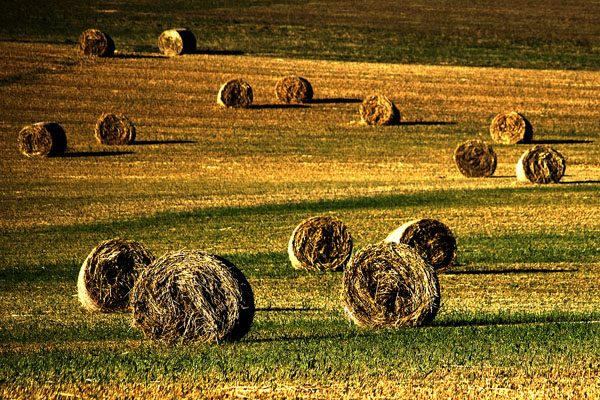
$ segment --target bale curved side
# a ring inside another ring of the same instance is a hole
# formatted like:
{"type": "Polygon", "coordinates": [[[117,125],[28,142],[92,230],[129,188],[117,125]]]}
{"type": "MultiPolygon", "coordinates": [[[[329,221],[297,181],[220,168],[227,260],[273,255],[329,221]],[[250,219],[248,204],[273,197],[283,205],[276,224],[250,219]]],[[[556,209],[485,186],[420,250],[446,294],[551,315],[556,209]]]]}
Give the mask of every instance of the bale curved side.
{"type": "Polygon", "coordinates": [[[311,101],[313,97],[313,88],[309,81],[299,76],[288,76],[281,79],[277,82],[275,90],[278,99],[285,103],[307,103],[311,101]]]}
{"type": "Polygon", "coordinates": [[[103,113],[97,120],[95,130],[95,137],[99,143],[109,145],[124,145],[133,143],[135,141],[136,131],[135,127],[131,120],[126,116],[122,114],[103,113]]]}
{"type": "Polygon", "coordinates": [[[373,328],[398,328],[404,326],[418,326],[430,323],[435,317],[440,306],[440,295],[438,279],[435,272],[414,249],[406,245],[393,242],[381,242],[366,247],[357,252],[344,271],[342,297],[346,313],[358,326],[373,328]]]}
{"type": "Polygon", "coordinates": [[[217,99],[217,103],[222,106],[226,107],[245,108],[250,106],[253,101],[253,92],[251,87],[247,82],[242,79],[233,79],[222,85],[218,93],[217,99]]]}
{"type": "Polygon", "coordinates": [[[406,223],[388,235],[385,242],[393,242],[402,243],[414,248],[424,259],[429,264],[433,267],[436,272],[441,272],[447,269],[452,263],[456,257],[457,247],[456,240],[452,232],[446,225],[439,221],[432,219],[417,219],[406,223]]]}
{"type": "Polygon", "coordinates": [[[363,122],[369,125],[390,125],[398,123],[400,120],[400,114],[394,103],[392,101],[382,94],[372,94],[365,98],[359,107],[361,118],[363,122]]]}
{"type": "Polygon", "coordinates": [[[566,168],[566,161],[562,154],[550,147],[537,145],[526,151],[520,158],[516,168],[517,181],[543,184],[554,183],[558,183],[564,175],[566,168]]]}
{"type": "Polygon", "coordinates": [[[351,257],[353,246],[353,241],[350,233],[345,224],[337,218],[329,216],[318,216],[309,218],[301,222],[293,231],[288,244],[288,254],[293,267],[310,271],[339,270],[343,269],[351,257]]]}
{"type": "Polygon", "coordinates": [[[248,282],[240,270],[227,260],[218,256],[195,250],[184,250],[166,254],[157,260],[140,275],[131,293],[131,301],[133,316],[133,326],[139,329],[149,339],[170,344],[194,342],[219,342],[227,340],[240,340],[249,330],[255,313],[253,292],[248,282]]]}
{"type": "Polygon", "coordinates": [[[498,143],[508,144],[525,143],[530,143],[533,136],[533,129],[531,124],[523,115],[516,112],[503,112],[496,115],[493,119],[490,125],[490,134],[493,140],[498,143]]]}
{"type": "Polygon", "coordinates": [[[461,174],[467,177],[487,177],[494,174],[497,164],[497,155],[491,146],[480,140],[470,140],[458,145],[453,156],[457,168],[461,174]]]}
{"type": "Polygon", "coordinates": [[[113,40],[108,34],[97,29],[89,29],[81,33],[79,40],[79,47],[82,53],[88,56],[105,57],[110,57],[114,55],[115,47],[113,40]]]}
{"type": "Polygon", "coordinates": [[[78,291],[78,299],[83,306],[90,311],[122,311],[129,308],[129,294],[138,275],[154,260],[154,256],[139,242],[116,238],[109,240],[103,241],[90,252],[80,269],[77,285],[78,291]]]}
{"type": "Polygon", "coordinates": [[[19,132],[18,139],[18,146],[21,153],[27,157],[49,157],[62,155],[66,151],[67,141],[66,135],[63,129],[59,124],[52,122],[39,122],[34,124],[26,126],[19,132]]]}
{"type": "Polygon", "coordinates": [[[186,28],[177,28],[168,30],[162,32],[158,39],[158,47],[161,53],[169,56],[173,56],[185,54],[190,54],[195,52],[197,43],[194,34],[186,28]]]}

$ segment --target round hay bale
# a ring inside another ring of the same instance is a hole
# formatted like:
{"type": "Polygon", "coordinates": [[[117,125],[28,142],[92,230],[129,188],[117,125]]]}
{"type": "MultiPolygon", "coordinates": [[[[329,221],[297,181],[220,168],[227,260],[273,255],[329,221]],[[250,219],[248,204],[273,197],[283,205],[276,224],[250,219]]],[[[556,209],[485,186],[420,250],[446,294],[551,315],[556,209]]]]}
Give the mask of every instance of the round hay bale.
{"type": "Polygon", "coordinates": [[[400,120],[400,114],[394,103],[385,96],[381,94],[372,94],[365,98],[359,107],[361,118],[363,122],[369,125],[390,125],[398,123],[400,120]]]}
{"type": "Polygon", "coordinates": [[[435,272],[414,249],[406,245],[393,242],[381,242],[365,247],[356,253],[344,271],[342,297],[346,313],[358,326],[373,328],[398,328],[404,326],[418,326],[430,323],[436,315],[440,306],[440,293],[438,279],[435,272]]]}
{"type": "Polygon", "coordinates": [[[248,332],[254,316],[254,298],[252,290],[244,275],[233,264],[221,257],[195,250],[183,250],[178,252],[168,253],[158,259],[140,275],[132,291],[131,300],[133,315],[133,325],[142,331],[147,338],[169,344],[193,342],[219,342],[225,340],[238,340],[248,332]]]}
{"type": "Polygon", "coordinates": [[[514,112],[503,112],[495,116],[492,121],[490,127],[490,132],[491,136],[495,142],[506,144],[527,143],[531,142],[533,135],[533,130],[531,125],[527,119],[521,114],[514,112]]]}
{"type": "Polygon", "coordinates": [[[288,254],[293,267],[310,271],[333,271],[343,269],[351,257],[353,246],[353,241],[350,233],[345,224],[337,218],[329,216],[318,216],[309,218],[301,222],[294,230],[290,238],[288,246],[288,254]]]}
{"type": "Polygon", "coordinates": [[[66,135],[63,129],[59,124],[51,122],[40,122],[26,126],[19,132],[18,139],[18,146],[21,153],[28,157],[44,157],[57,156],[62,154],[66,151],[67,142],[66,135]]]}
{"type": "Polygon", "coordinates": [[[161,53],[170,56],[175,56],[177,55],[194,53],[196,49],[196,38],[192,32],[185,28],[179,28],[175,29],[172,29],[162,32],[158,39],[158,47],[161,53]]]}
{"type": "Polygon", "coordinates": [[[99,143],[110,145],[121,145],[130,144],[134,142],[136,134],[136,130],[134,124],[124,115],[120,114],[104,113],[97,119],[95,130],[95,136],[99,143]]]}
{"type": "Polygon", "coordinates": [[[279,80],[276,85],[276,95],[279,100],[285,103],[306,103],[311,101],[313,97],[313,90],[311,84],[304,78],[296,76],[288,76],[279,80]]]}
{"type": "Polygon", "coordinates": [[[565,173],[566,165],[565,158],[557,151],[549,147],[537,145],[525,152],[521,157],[516,168],[516,173],[518,181],[525,182],[540,183],[538,184],[558,183],[565,173]]]}
{"type": "Polygon", "coordinates": [[[137,277],[154,259],[154,255],[138,242],[117,238],[109,240],[103,241],[91,251],[82,265],[78,278],[78,298],[82,305],[90,311],[123,311],[129,308],[130,293],[137,277]]]}
{"type": "Polygon", "coordinates": [[[388,235],[385,242],[393,242],[402,243],[416,249],[426,262],[433,267],[436,272],[441,272],[450,266],[456,257],[457,247],[456,239],[451,231],[446,225],[439,221],[432,219],[418,219],[406,223],[388,235]]]}
{"type": "Polygon", "coordinates": [[[109,35],[97,29],[89,29],[81,33],[79,40],[79,46],[81,51],[87,56],[106,57],[110,57],[114,55],[115,50],[115,46],[113,41],[109,35]]]}
{"type": "Polygon", "coordinates": [[[470,140],[456,146],[453,158],[458,169],[461,174],[467,177],[487,177],[494,174],[497,164],[497,157],[495,152],[491,146],[480,140],[470,140]]]}
{"type": "Polygon", "coordinates": [[[251,87],[248,83],[241,79],[234,79],[223,84],[219,91],[217,99],[218,104],[227,107],[245,108],[250,106],[253,101],[253,92],[251,87]]]}

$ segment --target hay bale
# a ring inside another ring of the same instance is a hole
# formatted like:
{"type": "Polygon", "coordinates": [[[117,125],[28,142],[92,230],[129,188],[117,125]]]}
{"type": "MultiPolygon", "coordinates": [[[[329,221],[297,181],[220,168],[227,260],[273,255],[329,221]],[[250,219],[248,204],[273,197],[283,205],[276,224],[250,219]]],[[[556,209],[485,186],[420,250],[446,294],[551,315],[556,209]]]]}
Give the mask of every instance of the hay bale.
{"type": "Polygon", "coordinates": [[[416,249],[426,262],[433,267],[436,272],[441,272],[450,266],[456,257],[457,247],[456,240],[452,232],[446,225],[439,221],[432,219],[417,219],[406,223],[388,235],[385,242],[393,242],[402,243],[416,249]]]}
{"type": "Polygon", "coordinates": [[[63,129],[59,124],[51,122],[39,122],[25,127],[19,132],[18,139],[18,146],[21,153],[28,157],[43,157],[58,156],[64,153],[66,149],[67,143],[66,135],[63,129]]]}
{"type": "Polygon", "coordinates": [[[516,173],[518,181],[544,184],[553,183],[558,183],[565,173],[566,165],[565,158],[557,151],[549,147],[537,145],[525,152],[521,157],[516,168],[516,173]]]}
{"type": "Polygon", "coordinates": [[[120,114],[104,113],[97,119],[95,130],[95,136],[99,143],[110,145],[119,145],[130,144],[134,142],[136,134],[136,130],[134,125],[127,116],[120,114]]]}
{"type": "Polygon", "coordinates": [[[301,222],[294,230],[290,238],[288,246],[288,254],[293,267],[297,269],[302,269],[310,271],[321,271],[328,270],[333,271],[343,269],[351,257],[353,246],[353,241],[350,233],[345,224],[337,218],[329,216],[318,216],[309,218],[301,222]]]}
{"type": "Polygon", "coordinates": [[[82,32],[79,38],[79,46],[81,51],[87,56],[106,57],[110,57],[114,55],[115,50],[115,46],[113,41],[109,35],[97,29],[89,29],[83,32],[82,32]]]}
{"type": "Polygon", "coordinates": [[[406,245],[393,242],[381,242],[365,247],[356,253],[344,271],[342,298],[347,316],[361,327],[378,328],[398,328],[404,326],[418,326],[430,323],[436,315],[440,305],[440,293],[437,275],[431,266],[412,248],[406,245]]]}
{"type": "Polygon", "coordinates": [[[245,108],[250,106],[253,101],[253,92],[251,87],[248,83],[241,79],[233,79],[222,85],[219,91],[217,99],[218,104],[227,107],[245,108]]]}
{"type": "Polygon", "coordinates": [[[279,100],[285,103],[306,103],[311,101],[313,97],[313,90],[311,84],[304,78],[296,76],[288,76],[279,80],[276,85],[276,95],[279,100]]]}
{"type": "Polygon", "coordinates": [[[533,135],[533,130],[531,125],[527,119],[521,114],[514,112],[503,112],[495,116],[492,121],[490,127],[490,132],[491,136],[495,142],[506,144],[527,143],[531,142],[533,135]]]}
{"type": "Polygon", "coordinates": [[[190,54],[195,52],[197,43],[194,34],[186,28],[175,28],[177,29],[172,29],[162,32],[158,39],[158,47],[161,53],[170,56],[174,56],[184,54],[190,54]]]}
{"type": "Polygon", "coordinates": [[[154,255],[138,242],[117,238],[109,240],[103,241],[91,251],[81,266],[77,284],[79,300],[84,307],[90,311],[122,311],[129,308],[130,292],[138,275],[154,260],[154,255]]]}
{"type": "Polygon", "coordinates": [[[169,344],[192,342],[219,342],[225,340],[237,340],[244,336],[250,328],[255,311],[253,292],[244,275],[232,263],[218,256],[194,250],[185,250],[166,254],[157,260],[140,275],[132,291],[131,300],[133,315],[133,325],[142,331],[147,338],[169,344]]]}
{"type": "Polygon", "coordinates": [[[361,118],[363,122],[369,125],[390,125],[398,123],[400,120],[400,114],[394,103],[385,96],[381,94],[372,94],[365,98],[359,107],[361,118]]]}
{"type": "Polygon", "coordinates": [[[497,157],[495,152],[492,147],[480,140],[469,140],[457,146],[453,157],[456,165],[461,174],[467,177],[487,177],[494,174],[497,164],[497,157]]]}

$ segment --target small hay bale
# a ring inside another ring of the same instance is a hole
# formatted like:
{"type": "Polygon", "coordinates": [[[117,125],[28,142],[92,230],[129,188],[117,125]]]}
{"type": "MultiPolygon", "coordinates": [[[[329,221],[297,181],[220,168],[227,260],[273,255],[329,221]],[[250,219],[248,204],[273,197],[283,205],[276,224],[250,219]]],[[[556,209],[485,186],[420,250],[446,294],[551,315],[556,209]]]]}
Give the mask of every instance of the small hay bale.
{"type": "Polygon", "coordinates": [[[110,57],[114,55],[115,50],[115,46],[113,41],[109,35],[97,29],[89,29],[81,33],[79,40],[79,46],[81,51],[87,56],[106,57],[110,57]]]}
{"type": "Polygon", "coordinates": [[[154,260],[154,255],[138,242],[117,238],[109,240],[103,241],[91,251],[82,265],[78,278],[78,298],[82,305],[90,311],[123,311],[129,309],[130,292],[138,275],[154,260]]]}
{"type": "Polygon", "coordinates": [[[127,116],[120,114],[104,113],[98,118],[95,129],[95,136],[98,142],[107,145],[121,145],[130,144],[134,142],[136,134],[136,130],[134,125],[127,116]]]}
{"type": "Polygon", "coordinates": [[[190,54],[195,52],[197,43],[194,34],[186,28],[178,28],[176,29],[172,29],[162,32],[158,39],[158,47],[161,53],[169,56],[173,56],[185,54],[190,54]]]}
{"type": "Polygon", "coordinates": [[[253,292],[248,282],[240,270],[227,260],[218,256],[195,250],[183,250],[178,252],[168,253],[158,259],[140,275],[132,291],[131,298],[134,327],[140,329],[147,338],[169,344],[193,342],[220,342],[226,340],[238,340],[248,332],[255,312],[253,292]]]}
{"type": "Polygon", "coordinates": [[[412,248],[406,245],[393,242],[381,242],[365,247],[356,253],[344,271],[342,297],[346,313],[358,326],[373,328],[398,328],[404,326],[418,326],[430,323],[434,318],[440,306],[440,293],[437,275],[431,266],[412,248]]]}
{"type": "Polygon", "coordinates": [[[561,153],[549,147],[537,145],[525,152],[521,157],[516,168],[517,181],[544,184],[553,183],[558,183],[564,175],[566,167],[566,162],[561,153]]]}
{"type": "Polygon", "coordinates": [[[26,126],[19,132],[18,139],[18,146],[21,153],[28,157],[44,157],[57,156],[61,155],[66,151],[67,141],[66,135],[63,129],[59,124],[51,122],[39,122],[34,124],[26,126]]]}
{"type": "Polygon", "coordinates": [[[288,254],[293,267],[310,271],[342,270],[351,257],[353,246],[353,241],[350,233],[345,224],[337,218],[329,216],[319,216],[306,219],[297,226],[291,235],[288,246],[288,254]]]}
{"type": "Polygon", "coordinates": [[[441,272],[450,266],[456,257],[457,247],[456,239],[451,231],[446,225],[439,221],[432,219],[417,219],[406,223],[388,235],[385,242],[394,242],[406,244],[416,249],[426,262],[432,266],[436,272],[441,272]]]}
{"type": "Polygon", "coordinates": [[[455,150],[453,158],[458,169],[461,174],[467,177],[487,177],[494,174],[497,164],[497,157],[495,152],[491,146],[480,140],[469,140],[457,146],[455,150]]]}
{"type": "Polygon", "coordinates": [[[222,106],[228,107],[245,108],[250,106],[253,101],[253,92],[251,87],[248,83],[241,79],[234,79],[223,84],[219,91],[217,99],[218,104],[222,106]]]}
{"type": "Polygon", "coordinates": [[[309,81],[301,77],[295,76],[288,76],[279,80],[276,85],[276,95],[279,100],[285,103],[307,103],[311,101],[313,97],[313,89],[309,81]]]}
{"type": "Polygon", "coordinates": [[[388,125],[397,124],[400,120],[400,114],[394,103],[385,96],[381,94],[372,94],[365,98],[359,107],[361,118],[363,122],[369,125],[388,125]]]}
{"type": "Polygon", "coordinates": [[[506,144],[527,143],[531,142],[533,135],[533,130],[531,124],[523,115],[516,112],[503,112],[505,113],[500,113],[493,118],[490,127],[490,132],[491,136],[495,142],[506,144]]]}

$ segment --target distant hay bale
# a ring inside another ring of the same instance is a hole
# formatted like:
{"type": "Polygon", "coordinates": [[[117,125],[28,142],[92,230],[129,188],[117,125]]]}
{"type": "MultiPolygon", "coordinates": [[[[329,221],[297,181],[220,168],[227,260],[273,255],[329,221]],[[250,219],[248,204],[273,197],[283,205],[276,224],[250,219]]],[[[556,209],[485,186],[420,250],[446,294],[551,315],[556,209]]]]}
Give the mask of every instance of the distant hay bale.
{"type": "Polygon", "coordinates": [[[67,143],[66,135],[63,129],[59,124],[51,122],[40,122],[26,126],[19,132],[18,139],[18,146],[21,153],[28,157],[43,157],[58,156],[64,153],[66,149],[67,143]]]}
{"type": "Polygon", "coordinates": [[[497,165],[497,157],[495,152],[491,146],[480,140],[469,140],[457,146],[454,153],[454,161],[459,171],[466,177],[487,177],[493,175],[497,165]]]}
{"type": "Polygon", "coordinates": [[[139,242],[116,238],[103,241],[91,251],[82,265],[78,278],[78,298],[82,305],[90,311],[123,311],[129,308],[130,292],[138,275],[154,260],[154,256],[139,242]]]}
{"type": "Polygon", "coordinates": [[[190,54],[195,52],[197,42],[193,33],[185,28],[179,28],[175,29],[172,29],[162,32],[158,39],[158,47],[161,53],[170,56],[174,56],[184,54],[190,54]]]}
{"type": "Polygon", "coordinates": [[[288,246],[288,254],[293,267],[297,269],[302,269],[310,271],[323,271],[328,270],[333,271],[343,269],[351,257],[353,246],[353,241],[350,233],[345,224],[337,218],[329,216],[318,216],[309,218],[301,222],[294,230],[290,238],[288,246]]]}
{"type": "Polygon", "coordinates": [[[157,260],[140,275],[131,293],[131,301],[134,327],[139,328],[147,338],[169,344],[193,342],[220,342],[226,340],[238,340],[248,332],[255,312],[253,292],[244,275],[230,262],[218,256],[195,250],[184,250],[166,254],[157,260]]]}
{"type": "Polygon", "coordinates": [[[550,147],[537,145],[525,152],[521,157],[516,168],[517,181],[544,184],[553,183],[558,183],[564,175],[566,167],[566,161],[562,154],[550,147]]]}
{"type": "Polygon", "coordinates": [[[136,134],[136,130],[134,125],[127,116],[120,114],[104,113],[98,118],[95,129],[95,136],[99,143],[110,145],[121,145],[130,144],[134,142],[136,134]]]}
{"type": "Polygon", "coordinates": [[[114,55],[115,50],[115,46],[113,41],[109,35],[97,29],[89,29],[81,33],[79,40],[79,46],[81,51],[87,56],[106,57],[110,57],[114,55]]]}
{"type": "Polygon", "coordinates": [[[223,84],[219,91],[217,99],[218,104],[227,107],[245,108],[250,106],[253,101],[253,92],[251,87],[248,83],[241,79],[234,79],[223,84]]]}
{"type": "Polygon", "coordinates": [[[456,257],[457,247],[456,239],[451,231],[446,225],[439,221],[432,219],[417,219],[406,223],[388,235],[385,242],[393,242],[402,243],[416,249],[426,262],[432,266],[436,272],[442,272],[450,266],[456,257]]]}
{"type": "Polygon", "coordinates": [[[373,328],[397,328],[405,326],[418,326],[430,323],[436,315],[440,306],[440,292],[437,274],[414,249],[406,245],[393,242],[382,242],[365,247],[356,253],[344,271],[342,297],[346,313],[358,326],[373,328]]]}
{"type": "Polygon", "coordinates": [[[361,118],[363,122],[369,125],[390,125],[398,123],[400,120],[400,114],[394,103],[385,96],[381,94],[372,94],[365,98],[359,107],[361,118]]]}
{"type": "Polygon", "coordinates": [[[531,142],[533,135],[533,130],[531,125],[527,119],[521,114],[514,112],[504,112],[496,115],[493,119],[490,126],[490,132],[491,136],[495,142],[506,144],[527,143],[531,142]]]}
{"type": "Polygon", "coordinates": [[[313,97],[313,89],[309,81],[301,77],[295,76],[288,76],[279,80],[276,85],[276,95],[279,100],[285,103],[306,103],[311,101],[313,97]]]}

